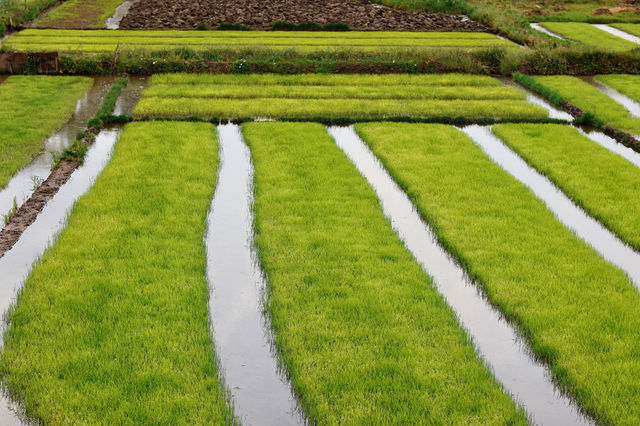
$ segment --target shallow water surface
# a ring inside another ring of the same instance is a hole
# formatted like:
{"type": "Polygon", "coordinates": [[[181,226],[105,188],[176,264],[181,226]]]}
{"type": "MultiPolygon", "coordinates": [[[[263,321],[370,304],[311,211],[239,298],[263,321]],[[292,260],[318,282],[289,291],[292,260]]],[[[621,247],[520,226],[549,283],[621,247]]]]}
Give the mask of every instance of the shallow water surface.
{"type": "Polygon", "coordinates": [[[115,104],[113,114],[116,115],[127,115],[131,116],[135,106],[141,98],[143,90],[147,87],[148,83],[147,77],[131,76],[129,79],[129,83],[122,90],[115,104]]]}
{"type": "Polygon", "coordinates": [[[599,29],[626,40],[640,45],[640,38],[631,34],[611,26],[606,24],[591,24],[595,27],[599,29]]]}
{"type": "Polygon", "coordinates": [[[105,28],[111,30],[115,30],[119,29],[120,24],[122,20],[128,14],[129,10],[133,4],[137,2],[137,0],[126,0],[121,4],[117,7],[113,15],[105,20],[105,28]]]}
{"type": "Polygon", "coordinates": [[[509,86],[514,87],[526,93],[527,97],[527,101],[533,104],[541,107],[545,109],[549,112],[549,118],[562,120],[569,121],[573,121],[573,116],[570,114],[555,107],[548,102],[543,98],[532,92],[528,89],[511,79],[507,78],[503,78],[499,79],[506,85],[509,86]]]}
{"type": "Polygon", "coordinates": [[[627,96],[619,92],[613,88],[599,81],[592,78],[583,78],[583,80],[599,89],[602,93],[608,96],[628,110],[632,116],[636,118],[640,118],[640,104],[634,100],[627,96]]]}
{"type": "Polygon", "coordinates": [[[394,229],[428,275],[432,277],[435,288],[444,297],[455,313],[461,325],[472,339],[476,349],[496,378],[513,397],[516,402],[523,407],[536,424],[590,424],[589,420],[583,416],[575,405],[556,388],[546,367],[533,358],[527,345],[521,338],[517,330],[503,318],[500,312],[494,309],[460,267],[437,242],[434,232],[422,219],[407,196],[397,185],[352,127],[330,127],[329,132],[339,146],[346,154],[373,188],[378,196],[385,215],[389,218],[394,229]]]}
{"type": "Polygon", "coordinates": [[[53,162],[52,153],[61,151],[72,144],[78,132],[85,130],[89,120],[93,118],[102,105],[103,100],[110,87],[112,79],[108,78],[96,78],[92,87],[77,103],[72,117],[57,131],[45,141],[43,151],[21,170],[10,180],[6,187],[0,190],[0,214],[5,214],[12,208],[14,197],[19,208],[32,195],[35,189],[34,182],[44,181],[49,176],[53,162]]]}
{"type": "Polygon", "coordinates": [[[640,168],[640,153],[628,147],[623,145],[612,138],[598,131],[586,131],[578,128],[578,131],[590,139],[612,152],[621,156],[635,165],[640,168]]]}
{"type": "Polygon", "coordinates": [[[253,171],[249,150],[243,140],[239,126],[232,124],[218,126],[218,131],[221,150],[221,164],[218,183],[208,218],[208,231],[206,235],[207,257],[207,274],[211,293],[209,308],[216,353],[220,361],[219,367],[225,383],[232,396],[235,413],[245,425],[296,425],[305,423],[286,377],[280,369],[277,356],[272,346],[269,321],[263,313],[262,297],[267,288],[253,248],[253,216],[252,212],[253,192],[253,171]]]}
{"type": "MultiPolygon", "coordinates": [[[[119,129],[101,131],[86,154],[85,161],[71,176],[42,210],[35,222],[26,229],[17,242],[0,260],[0,313],[6,313],[15,300],[17,295],[33,266],[55,239],[66,223],[66,219],[77,199],[89,190],[96,178],[108,162],[114,145],[120,133],[119,129]]],[[[24,422],[12,402],[4,394],[0,393],[0,424],[20,424],[24,422]]],[[[7,324],[3,322],[1,328],[3,332],[7,324]]],[[[4,342],[0,340],[0,349],[4,342]]]]}
{"type": "Polygon", "coordinates": [[[530,23],[530,27],[536,30],[544,33],[552,37],[557,38],[562,40],[566,40],[564,38],[558,34],[554,33],[537,23],[530,23]]]}
{"type": "Polygon", "coordinates": [[[635,252],[632,248],[620,240],[596,220],[592,218],[573,202],[549,180],[529,165],[499,139],[491,133],[490,127],[472,125],[462,129],[493,161],[529,188],[537,197],[541,199],[557,218],[578,237],[594,248],[603,258],[616,266],[627,274],[633,284],[640,290],[640,253],[635,252]]]}

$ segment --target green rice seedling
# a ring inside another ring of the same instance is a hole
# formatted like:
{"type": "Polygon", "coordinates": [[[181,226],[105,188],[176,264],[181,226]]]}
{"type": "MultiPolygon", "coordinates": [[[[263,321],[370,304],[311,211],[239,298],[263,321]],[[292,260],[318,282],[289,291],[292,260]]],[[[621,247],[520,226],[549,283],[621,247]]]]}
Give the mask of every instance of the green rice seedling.
{"type": "Polygon", "coordinates": [[[601,258],[596,251],[563,226],[532,192],[487,157],[480,148],[457,128],[441,125],[372,123],[356,125],[356,129],[415,203],[420,214],[435,230],[442,243],[454,254],[477,281],[491,302],[519,326],[535,354],[549,364],[555,381],[573,397],[600,424],[635,424],[640,422],[640,395],[637,378],[640,374],[640,361],[637,343],[640,339],[640,294],[625,274],[601,258]]]}
{"type": "Polygon", "coordinates": [[[595,76],[595,79],[613,88],[617,91],[631,98],[637,102],[640,102],[640,76],[630,75],[618,75],[613,74],[609,75],[601,75],[595,76]]]}
{"type": "Polygon", "coordinates": [[[542,22],[539,24],[552,32],[560,35],[570,40],[581,43],[587,46],[594,47],[602,50],[615,51],[627,51],[636,49],[640,46],[632,42],[628,41],[604,31],[587,23],[565,22],[542,22]]]}
{"type": "Polygon", "coordinates": [[[576,77],[566,76],[535,76],[534,80],[586,112],[592,113],[597,121],[601,121],[612,126],[631,133],[640,133],[640,120],[634,118],[629,111],[595,87],[576,77]]]}
{"type": "Polygon", "coordinates": [[[3,214],[3,219],[5,227],[7,225],[8,225],[16,214],[18,210],[17,200],[15,196],[13,199],[13,204],[9,211],[5,214],[3,214]]]}
{"type": "Polygon", "coordinates": [[[305,123],[251,123],[243,125],[243,133],[251,149],[255,170],[255,220],[260,261],[268,278],[268,310],[275,333],[276,344],[282,355],[294,389],[311,423],[326,424],[451,424],[526,423],[522,413],[495,382],[476,356],[468,338],[458,325],[454,314],[431,285],[429,279],[397,237],[381,209],[377,196],[321,125],[305,123]]]}
{"type": "Polygon", "coordinates": [[[12,176],[30,162],[43,149],[43,143],[52,133],[63,125],[73,114],[77,101],[89,90],[93,79],[82,77],[22,76],[10,76],[0,87],[0,189],[4,188],[12,176]]]}
{"type": "Polygon", "coordinates": [[[274,98],[236,99],[169,98],[143,97],[134,110],[134,116],[140,118],[194,116],[206,118],[216,117],[221,118],[260,117],[272,118],[287,117],[311,118],[316,117],[355,117],[383,118],[394,117],[463,117],[472,119],[477,118],[545,118],[549,115],[545,109],[521,100],[397,100],[393,99],[377,100],[347,99],[296,99],[274,98]]]}
{"type": "Polygon", "coordinates": [[[549,124],[505,124],[493,126],[493,132],[533,167],[546,176],[575,202],[631,246],[640,251],[640,215],[634,213],[638,208],[640,197],[640,169],[625,159],[601,146],[580,133],[577,129],[568,126],[549,124]]]}
{"type": "Polygon", "coordinates": [[[125,129],[116,145],[113,157],[88,194],[78,200],[69,218],[67,227],[33,270],[11,313],[0,365],[3,381],[11,395],[21,402],[28,415],[45,424],[133,424],[232,424],[232,415],[220,383],[209,332],[206,262],[203,241],[207,214],[216,185],[218,154],[214,126],[201,123],[156,123],[131,123],[125,129]]]}

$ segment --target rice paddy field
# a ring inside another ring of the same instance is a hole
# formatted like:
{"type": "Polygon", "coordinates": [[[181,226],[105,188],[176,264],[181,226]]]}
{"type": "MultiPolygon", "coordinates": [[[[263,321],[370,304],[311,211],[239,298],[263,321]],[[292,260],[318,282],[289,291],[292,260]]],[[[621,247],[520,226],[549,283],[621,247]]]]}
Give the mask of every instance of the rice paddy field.
{"type": "MultiPolygon", "coordinates": [[[[540,25],[555,34],[557,34],[568,40],[582,44],[586,46],[606,51],[614,51],[614,52],[634,50],[639,48],[638,44],[605,31],[588,23],[576,22],[540,22],[540,25]]],[[[624,31],[629,26],[633,26],[638,24],[619,24],[613,26],[624,31]]]]}

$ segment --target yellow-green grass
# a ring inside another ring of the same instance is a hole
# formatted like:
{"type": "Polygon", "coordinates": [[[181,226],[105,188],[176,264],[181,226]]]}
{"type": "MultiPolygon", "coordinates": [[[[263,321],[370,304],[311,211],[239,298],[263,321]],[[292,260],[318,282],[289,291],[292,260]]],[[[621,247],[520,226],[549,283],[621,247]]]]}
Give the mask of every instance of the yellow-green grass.
{"type": "Polygon", "coordinates": [[[0,87],[0,189],[5,187],[13,175],[29,163],[43,149],[43,143],[51,134],[62,126],[72,115],[78,100],[87,92],[92,83],[92,79],[83,77],[23,76],[10,76],[0,87]]]}
{"type": "Polygon", "coordinates": [[[560,35],[569,40],[581,43],[587,46],[596,48],[607,51],[627,51],[639,48],[640,47],[636,44],[606,32],[588,23],[564,22],[542,22],[539,24],[552,32],[560,35]]]}
{"type": "Polygon", "coordinates": [[[613,88],[617,91],[631,98],[637,102],[640,102],[640,76],[632,75],[619,75],[612,74],[608,75],[601,75],[595,76],[595,79],[613,88]]]}
{"type": "Polygon", "coordinates": [[[568,126],[549,124],[505,124],[493,126],[493,132],[532,166],[547,177],[573,200],[634,248],[640,251],[640,169],[627,160],[592,141],[574,128],[568,126]]]}
{"type": "Polygon", "coordinates": [[[476,278],[492,303],[519,325],[534,352],[549,363],[555,380],[562,389],[566,389],[586,411],[602,424],[637,424],[640,420],[640,360],[637,343],[640,339],[640,294],[624,273],[605,261],[589,246],[561,224],[539,199],[526,187],[493,162],[462,132],[450,126],[397,123],[356,124],[356,129],[415,203],[422,217],[432,225],[443,244],[459,258],[472,277],[476,278]]]}
{"type": "Polygon", "coordinates": [[[91,190],[76,203],[64,232],[31,273],[10,315],[10,323],[0,364],[3,382],[31,416],[46,424],[222,424],[232,419],[219,380],[209,331],[205,252],[203,242],[207,214],[216,185],[218,154],[214,127],[204,123],[156,123],[128,124],[116,145],[113,157],[91,190]]]}
{"type": "Polygon", "coordinates": [[[78,28],[76,29],[89,28],[93,29],[100,28],[104,28],[106,19],[113,15],[116,9],[125,0],[67,0],[59,6],[53,9],[42,18],[36,22],[36,27],[55,28],[78,28]]]}
{"type": "Polygon", "coordinates": [[[532,78],[547,88],[555,92],[572,104],[587,112],[591,113],[598,119],[612,126],[634,134],[640,133],[640,121],[632,116],[630,112],[621,105],[595,87],[584,81],[576,77],[568,76],[537,76],[532,78]]]}
{"type": "Polygon", "coordinates": [[[243,133],[251,149],[255,170],[255,202],[257,241],[261,262],[268,277],[268,308],[275,333],[276,343],[283,356],[294,389],[310,421],[319,424],[486,424],[525,423],[525,418],[476,357],[472,345],[457,323],[453,313],[433,287],[429,279],[397,237],[382,212],[376,195],[321,125],[305,123],[251,123],[243,125],[243,133]]]}
{"type": "Polygon", "coordinates": [[[482,33],[426,32],[308,32],[238,31],[111,31],[105,30],[87,31],[61,30],[43,30],[29,29],[21,32],[5,41],[2,45],[16,50],[29,51],[55,51],[88,53],[111,52],[118,48],[122,50],[162,50],[187,47],[194,49],[232,49],[257,47],[282,50],[294,49],[303,51],[336,50],[365,50],[369,51],[450,47],[471,48],[518,47],[518,45],[491,34],[482,33]]]}
{"type": "Polygon", "coordinates": [[[610,24],[611,26],[619,29],[628,33],[636,36],[640,36],[640,24],[634,23],[612,23],[614,24],[610,24]]]}

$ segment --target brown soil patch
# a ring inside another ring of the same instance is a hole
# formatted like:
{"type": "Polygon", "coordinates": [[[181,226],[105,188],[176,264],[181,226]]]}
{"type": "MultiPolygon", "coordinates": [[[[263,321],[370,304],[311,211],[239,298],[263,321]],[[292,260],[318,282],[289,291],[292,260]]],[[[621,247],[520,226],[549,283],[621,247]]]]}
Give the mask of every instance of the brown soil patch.
{"type": "Polygon", "coordinates": [[[202,24],[211,29],[216,29],[222,22],[240,24],[256,30],[268,30],[277,21],[298,23],[311,21],[321,24],[342,22],[347,24],[354,30],[367,31],[380,30],[418,31],[491,31],[490,28],[462,16],[410,11],[390,8],[364,0],[272,0],[267,2],[256,0],[141,0],[132,6],[129,12],[120,25],[120,29],[193,29],[202,24]]]}
{"type": "Polygon", "coordinates": [[[33,223],[48,201],[57,193],[59,189],[69,178],[73,172],[81,163],[63,161],[58,168],[54,169],[49,176],[23,205],[18,210],[7,225],[0,232],[0,257],[2,257],[18,240],[26,228],[33,223]]]}

